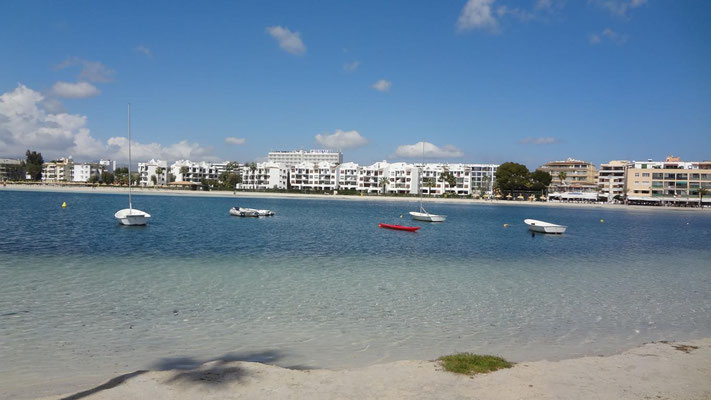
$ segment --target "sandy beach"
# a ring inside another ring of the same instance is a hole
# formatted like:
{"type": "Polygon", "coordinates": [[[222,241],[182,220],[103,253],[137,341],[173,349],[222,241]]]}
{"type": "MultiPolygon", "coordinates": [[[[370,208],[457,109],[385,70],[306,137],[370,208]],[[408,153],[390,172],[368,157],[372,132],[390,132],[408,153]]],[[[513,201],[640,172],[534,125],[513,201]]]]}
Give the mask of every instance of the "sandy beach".
{"type": "MultiPolygon", "coordinates": [[[[206,363],[195,369],[178,369],[159,371],[138,371],[120,376],[80,391],[58,396],[65,399],[199,399],[246,399],[259,398],[292,399],[495,399],[665,399],[683,400],[711,399],[711,338],[681,343],[656,342],[647,344],[612,356],[593,356],[553,362],[543,361],[518,363],[513,368],[486,374],[471,376],[459,375],[444,371],[438,363],[433,361],[402,361],[356,369],[334,370],[296,370],[249,362],[226,360],[217,360],[206,363]]],[[[44,399],[57,399],[58,395],[44,399]]]]}
{"type": "MultiPolygon", "coordinates": [[[[261,198],[284,199],[357,201],[418,202],[418,198],[414,197],[379,195],[364,195],[366,196],[288,193],[248,191],[197,191],[151,188],[139,188],[133,188],[133,195],[180,196],[203,197],[240,198],[261,198]]],[[[426,197],[422,200],[427,203],[460,204],[492,205],[501,206],[523,206],[556,207],[615,210],[702,212],[711,212],[711,208],[666,207],[612,204],[603,204],[527,201],[488,200],[460,198],[444,198],[426,197]]],[[[0,191],[30,191],[76,193],[117,194],[128,194],[128,187],[99,186],[93,187],[78,185],[35,184],[9,184],[0,187],[0,191]]]]}

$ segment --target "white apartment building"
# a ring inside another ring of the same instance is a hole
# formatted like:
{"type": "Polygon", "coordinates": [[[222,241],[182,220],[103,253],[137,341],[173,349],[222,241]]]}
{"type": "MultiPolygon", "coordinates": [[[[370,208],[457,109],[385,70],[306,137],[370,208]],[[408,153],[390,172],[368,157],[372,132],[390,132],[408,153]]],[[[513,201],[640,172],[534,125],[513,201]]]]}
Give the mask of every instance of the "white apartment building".
{"type": "Polygon", "coordinates": [[[252,189],[256,190],[273,189],[286,189],[288,184],[289,174],[289,169],[283,164],[268,162],[263,163],[256,163],[253,168],[248,165],[244,165],[241,169],[242,177],[242,183],[237,185],[237,189],[252,189]]]}
{"type": "Polygon", "coordinates": [[[290,167],[289,181],[291,188],[299,190],[312,190],[329,191],[336,190],[338,186],[337,173],[337,165],[323,161],[318,163],[303,162],[290,167]]]}
{"type": "Polygon", "coordinates": [[[388,164],[383,170],[383,178],[388,178],[388,183],[386,186],[386,192],[396,194],[418,194],[419,186],[419,170],[415,165],[399,162],[397,163],[388,164]]]}
{"type": "Polygon", "coordinates": [[[337,184],[338,190],[358,190],[358,181],[361,168],[358,164],[352,162],[349,162],[338,165],[336,172],[337,178],[337,184]]]}
{"type": "Polygon", "coordinates": [[[116,161],[114,160],[106,160],[102,159],[97,163],[101,166],[102,170],[113,174],[116,168],[116,161]]]}
{"type": "Polygon", "coordinates": [[[341,152],[329,150],[295,150],[293,151],[273,151],[268,153],[267,161],[271,162],[284,164],[288,167],[294,166],[301,163],[315,163],[326,162],[336,164],[341,164],[343,161],[343,156],[341,152]]]}
{"type": "Polygon", "coordinates": [[[599,197],[607,198],[607,201],[612,201],[615,196],[625,196],[626,192],[627,174],[628,169],[634,165],[628,161],[614,160],[605,164],[601,164],[598,173],[597,183],[600,188],[599,197]]]}
{"type": "Polygon", "coordinates": [[[168,181],[168,163],[166,161],[152,159],[145,163],[138,163],[138,171],[140,178],[139,184],[142,186],[160,186],[165,185],[168,181]],[[155,184],[153,178],[155,175],[155,184]]]}
{"type": "Polygon", "coordinates": [[[103,171],[102,167],[98,164],[86,163],[75,163],[72,167],[72,171],[71,180],[74,182],[88,182],[92,176],[100,177],[102,171],[103,171]]]}
{"type": "Polygon", "coordinates": [[[376,193],[384,191],[380,185],[381,179],[386,178],[386,170],[389,165],[386,160],[381,162],[377,162],[369,166],[362,166],[358,178],[358,185],[357,190],[368,193],[376,193]]]}
{"type": "Polygon", "coordinates": [[[227,163],[226,162],[222,163],[194,162],[187,160],[179,160],[170,165],[170,172],[175,176],[175,180],[185,182],[200,183],[204,180],[218,180],[221,173],[225,171],[227,163]]]}
{"type": "Polygon", "coordinates": [[[493,194],[493,190],[496,172],[499,166],[495,164],[468,164],[470,171],[470,178],[471,182],[470,187],[472,193],[483,191],[485,194],[489,195],[493,194]]]}

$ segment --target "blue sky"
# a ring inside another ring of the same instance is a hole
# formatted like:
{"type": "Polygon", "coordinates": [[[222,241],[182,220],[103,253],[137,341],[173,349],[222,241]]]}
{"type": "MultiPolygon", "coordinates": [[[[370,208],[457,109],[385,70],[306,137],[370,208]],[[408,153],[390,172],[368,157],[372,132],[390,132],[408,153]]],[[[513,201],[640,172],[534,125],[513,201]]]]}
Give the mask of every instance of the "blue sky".
{"type": "Polygon", "coordinates": [[[133,143],[138,159],[150,157],[251,161],[263,159],[269,150],[342,147],[346,160],[363,163],[420,159],[415,143],[426,140],[429,159],[453,162],[522,162],[532,168],[548,160],[575,157],[598,163],[614,159],[659,159],[671,153],[689,160],[711,159],[711,2],[646,0],[533,1],[467,0],[458,1],[204,2],[87,2],[4,1],[0,15],[0,139],[0,156],[20,157],[26,148],[39,150],[48,157],[71,155],[78,159],[119,158],[125,153],[126,103],[132,103],[133,143]]]}

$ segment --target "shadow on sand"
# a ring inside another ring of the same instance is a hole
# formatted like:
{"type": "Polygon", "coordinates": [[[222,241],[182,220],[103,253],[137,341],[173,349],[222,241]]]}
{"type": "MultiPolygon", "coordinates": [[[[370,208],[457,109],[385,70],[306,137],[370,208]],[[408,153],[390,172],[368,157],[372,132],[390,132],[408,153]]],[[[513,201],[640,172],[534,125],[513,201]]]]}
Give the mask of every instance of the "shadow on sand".
{"type": "MultiPolygon", "coordinates": [[[[151,366],[150,370],[157,371],[176,371],[175,375],[169,379],[166,383],[182,382],[217,386],[232,382],[238,382],[249,374],[245,369],[231,363],[240,361],[270,364],[276,363],[284,357],[283,352],[268,350],[259,352],[228,353],[215,359],[202,360],[191,357],[174,357],[161,359],[151,366]]],[[[104,390],[111,389],[136,376],[149,372],[149,370],[141,370],[116,377],[97,387],[71,395],[61,400],[78,400],[104,390]]],[[[310,368],[303,366],[297,365],[284,368],[305,370],[310,368]]]]}

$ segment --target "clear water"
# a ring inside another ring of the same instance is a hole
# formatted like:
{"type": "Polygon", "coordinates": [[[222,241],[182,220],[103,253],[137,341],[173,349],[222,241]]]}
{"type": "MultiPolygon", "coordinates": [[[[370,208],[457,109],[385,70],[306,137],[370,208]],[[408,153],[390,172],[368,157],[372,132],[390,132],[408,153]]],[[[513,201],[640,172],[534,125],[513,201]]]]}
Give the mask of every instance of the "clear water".
{"type": "Polygon", "coordinates": [[[135,206],[153,215],[147,228],[118,226],[112,214],[127,205],[124,195],[0,192],[0,388],[87,376],[109,376],[129,371],[207,360],[229,354],[251,354],[253,359],[288,366],[342,368],[403,359],[430,359],[455,351],[493,352],[514,360],[552,359],[591,354],[607,354],[652,340],[681,340],[711,336],[711,214],[707,212],[669,212],[434,204],[431,211],[449,215],[446,224],[428,224],[398,218],[416,207],[416,203],[135,196],[135,206]],[[563,236],[532,235],[521,222],[528,217],[570,225],[563,236]],[[235,205],[276,210],[275,218],[246,219],[228,216],[228,208],[235,205]],[[416,234],[377,228],[378,221],[423,226],[416,234]]]}

